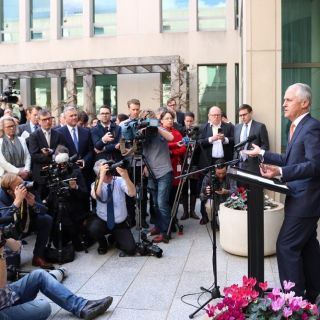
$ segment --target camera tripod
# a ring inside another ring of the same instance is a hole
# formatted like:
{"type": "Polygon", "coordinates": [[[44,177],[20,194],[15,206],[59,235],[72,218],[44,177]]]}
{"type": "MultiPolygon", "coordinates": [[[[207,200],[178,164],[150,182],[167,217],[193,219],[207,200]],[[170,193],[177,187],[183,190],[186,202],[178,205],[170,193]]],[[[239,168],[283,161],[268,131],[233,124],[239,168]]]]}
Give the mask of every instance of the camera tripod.
{"type": "MultiPolygon", "coordinates": [[[[178,232],[181,236],[183,233],[183,225],[179,225],[179,223],[176,217],[178,210],[178,209],[180,202],[181,194],[183,190],[183,188],[187,179],[187,176],[183,177],[185,178],[180,179],[175,196],[174,202],[173,205],[171,212],[171,218],[167,232],[167,236],[169,236],[171,232],[171,229],[174,223],[178,228],[178,232]]],[[[184,174],[188,174],[190,171],[191,166],[194,153],[196,145],[196,141],[194,140],[190,140],[187,145],[187,149],[183,162],[182,166],[181,171],[184,174]]],[[[187,196],[188,208],[190,208],[189,203],[189,198],[188,194],[189,190],[187,190],[187,196]]]]}

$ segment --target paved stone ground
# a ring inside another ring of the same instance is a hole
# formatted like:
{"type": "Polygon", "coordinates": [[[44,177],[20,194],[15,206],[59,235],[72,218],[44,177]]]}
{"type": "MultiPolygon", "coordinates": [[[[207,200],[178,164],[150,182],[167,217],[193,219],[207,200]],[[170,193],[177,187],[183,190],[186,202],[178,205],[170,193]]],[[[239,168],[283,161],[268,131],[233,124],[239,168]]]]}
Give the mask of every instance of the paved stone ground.
{"type": "MultiPolygon", "coordinates": [[[[204,226],[199,225],[199,221],[190,219],[183,222],[184,228],[184,235],[173,234],[173,240],[168,244],[159,244],[164,253],[162,258],[149,257],[119,257],[118,249],[112,249],[105,255],[97,255],[97,244],[91,247],[88,254],[84,253],[77,253],[76,258],[72,263],[64,264],[70,275],[64,280],[64,284],[75,293],[89,299],[98,299],[110,294],[115,299],[109,311],[97,319],[124,320],[182,320],[187,319],[196,308],[182,302],[181,297],[187,294],[193,294],[182,299],[195,307],[211,298],[209,294],[198,295],[200,286],[208,288],[213,284],[212,257],[212,245],[208,229],[204,226]]],[[[247,258],[230,255],[222,250],[219,243],[219,231],[217,237],[217,262],[218,284],[222,290],[226,285],[234,283],[241,283],[242,276],[247,273],[247,258]]],[[[265,259],[265,279],[269,282],[271,287],[279,286],[276,258],[272,256],[265,259]]],[[[30,265],[34,240],[32,236],[23,251],[22,260],[24,269],[31,269],[30,265]]],[[[74,319],[75,317],[52,303],[52,314],[51,319],[74,319]]],[[[201,310],[194,319],[204,319],[205,312],[201,310]]]]}

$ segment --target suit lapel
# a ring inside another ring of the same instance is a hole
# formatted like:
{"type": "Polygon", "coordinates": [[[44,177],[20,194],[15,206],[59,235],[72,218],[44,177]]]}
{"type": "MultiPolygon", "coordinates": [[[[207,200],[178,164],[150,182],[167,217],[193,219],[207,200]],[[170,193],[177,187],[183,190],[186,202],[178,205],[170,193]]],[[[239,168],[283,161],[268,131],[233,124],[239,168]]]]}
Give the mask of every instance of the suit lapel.
{"type": "Polygon", "coordinates": [[[44,135],[44,134],[41,129],[40,130],[39,128],[37,133],[39,136],[41,144],[39,145],[43,145],[49,148],[47,141],[44,135]]]}

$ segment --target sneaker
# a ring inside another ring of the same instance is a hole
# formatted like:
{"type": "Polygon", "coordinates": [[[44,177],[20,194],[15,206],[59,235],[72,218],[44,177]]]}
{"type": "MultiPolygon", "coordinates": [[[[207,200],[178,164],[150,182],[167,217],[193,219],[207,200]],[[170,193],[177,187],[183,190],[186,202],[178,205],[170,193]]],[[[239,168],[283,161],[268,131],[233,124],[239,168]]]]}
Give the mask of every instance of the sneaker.
{"type": "Polygon", "coordinates": [[[161,242],[165,243],[169,243],[169,238],[165,235],[161,235],[163,234],[159,235],[155,237],[154,237],[152,241],[155,243],[159,243],[161,242]]]}

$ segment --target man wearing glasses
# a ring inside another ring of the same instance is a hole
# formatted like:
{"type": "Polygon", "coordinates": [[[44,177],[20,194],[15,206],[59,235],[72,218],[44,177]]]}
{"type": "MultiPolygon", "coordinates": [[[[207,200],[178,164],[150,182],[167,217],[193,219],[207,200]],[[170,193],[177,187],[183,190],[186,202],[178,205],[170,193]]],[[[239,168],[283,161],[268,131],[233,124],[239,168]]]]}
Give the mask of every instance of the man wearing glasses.
{"type": "Polygon", "coordinates": [[[111,121],[111,109],[109,105],[104,105],[100,107],[99,114],[99,119],[98,123],[95,127],[91,129],[91,136],[95,151],[95,160],[104,159],[117,161],[121,160],[121,154],[119,148],[119,142],[121,134],[121,130],[120,127],[111,121]]]}

